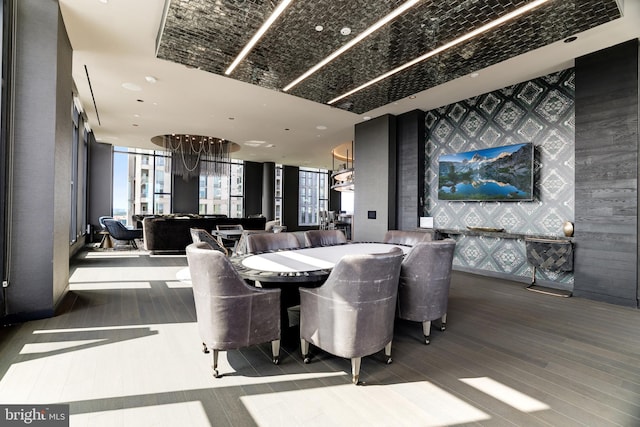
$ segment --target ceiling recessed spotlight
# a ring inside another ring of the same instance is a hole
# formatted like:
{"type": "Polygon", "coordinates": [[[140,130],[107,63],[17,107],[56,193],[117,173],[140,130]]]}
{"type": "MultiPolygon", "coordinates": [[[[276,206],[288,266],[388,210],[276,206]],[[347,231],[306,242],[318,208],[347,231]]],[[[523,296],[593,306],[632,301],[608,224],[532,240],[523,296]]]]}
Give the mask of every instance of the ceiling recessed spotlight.
{"type": "Polygon", "coordinates": [[[235,120],[235,117],[230,117],[227,119],[231,120],[235,120]]]}
{"type": "Polygon", "coordinates": [[[572,36],[567,38],[564,41],[564,43],[570,43],[578,39],[577,38],[576,36],[572,36]]]}
{"type": "Polygon", "coordinates": [[[137,102],[143,103],[144,101],[145,100],[139,99],[137,99],[137,102]]]}
{"type": "Polygon", "coordinates": [[[341,34],[345,36],[350,35],[351,33],[351,28],[347,27],[343,27],[340,31],[341,34]]]}
{"type": "Polygon", "coordinates": [[[474,72],[470,74],[470,77],[472,78],[476,78],[480,75],[479,74],[478,72],[474,72]]]}
{"type": "Polygon", "coordinates": [[[121,84],[121,86],[126,89],[132,91],[141,91],[142,89],[141,87],[133,83],[127,82],[121,84]]]}
{"type": "Polygon", "coordinates": [[[320,125],[316,126],[316,129],[319,130],[326,130],[327,128],[327,126],[323,125],[320,125]]]}
{"type": "Polygon", "coordinates": [[[266,147],[269,148],[273,148],[276,146],[273,144],[267,144],[266,147]]]}
{"type": "Polygon", "coordinates": [[[416,95],[412,95],[408,97],[410,98],[408,99],[416,99],[416,95]]]}
{"type": "Polygon", "coordinates": [[[108,2],[108,0],[98,0],[99,2],[103,4],[107,4],[108,2]]]}
{"type": "Polygon", "coordinates": [[[134,114],[133,116],[137,118],[141,117],[140,116],[140,114],[134,114]]]}
{"type": "Polygon", "coordinates": [[[147,76],[145,76],[145,80],[149,83],[153,84],[157,82],[157,78],[153,76],[149,75],[147,76]]]}
{"type": "Polygon", "coordinates": [[[316,27],[315,25],[315,29],[318,33],[319,32],[323,31],[324,27],[321,25],[317,25],[316,27]]]}
{"type": "Polygon", "coordinates": [[[140,126],[139,125],[135,123],[133,124],[131,125],[135,127],[136,127],[140,126]]]}
{"type": "Polygon", "coordinates": [[[291,130],[288,128],[283,129],[286,131],[287,131],[291,130]]]}

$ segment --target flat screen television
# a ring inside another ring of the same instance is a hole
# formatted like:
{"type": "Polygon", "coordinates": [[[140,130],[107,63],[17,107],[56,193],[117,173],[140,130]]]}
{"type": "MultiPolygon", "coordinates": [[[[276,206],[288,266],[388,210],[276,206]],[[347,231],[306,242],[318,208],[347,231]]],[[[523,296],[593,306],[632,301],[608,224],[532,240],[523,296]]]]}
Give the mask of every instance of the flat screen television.
{"type": "Polygon", "coordinates": [[[463,201],[533,201],[534,179],[534,148],[532,143],[522,143],[453,154],[444,154],[439,157],[439,171],[438,200],[463,201]]]}

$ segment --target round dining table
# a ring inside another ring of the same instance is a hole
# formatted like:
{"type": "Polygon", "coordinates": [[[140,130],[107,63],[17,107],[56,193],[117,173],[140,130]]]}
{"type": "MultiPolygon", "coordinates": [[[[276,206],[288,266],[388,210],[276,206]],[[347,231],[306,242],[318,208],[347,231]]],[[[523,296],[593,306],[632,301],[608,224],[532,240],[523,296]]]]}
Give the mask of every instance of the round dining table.
{"type": "Polygon", "coordinates": [[[265,282],[290,283],[323,282],[328,276],[331,270],[340,259],[346,255],[383,253],[388,252],[395,247],[399,248],[406,254],[411,250],[411,246],[398,244],[376,243],[348,243],[337,245],[274,251],[229,258],[241,276],[245,279],[253,281],[265,282]]]}

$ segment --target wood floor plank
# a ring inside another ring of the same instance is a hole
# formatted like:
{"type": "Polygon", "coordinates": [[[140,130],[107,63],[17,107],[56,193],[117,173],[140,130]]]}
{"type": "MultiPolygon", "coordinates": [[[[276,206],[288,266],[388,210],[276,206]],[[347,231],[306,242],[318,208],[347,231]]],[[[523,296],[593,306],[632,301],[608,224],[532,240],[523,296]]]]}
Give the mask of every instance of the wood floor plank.
{"type": "Polygon", "coordinates": [[[176,273],[187,265],[185,256],[150,256],[143,251],[82,252],[72,263],[70,290],[55,317],[0,329],[0,403],[69,403],[73,425],[176,425],[176,419],[195,426],[415,426],[640,426],[640,311],[578,298],[560,298],[527,291],[522,284],[454,271],[449,302],[447,331],[432,328],[431,345],[424,345],[419,322],[395,321],[392,364],[386,366],[382,352],[363,358],[360,375],[366,386],[352,386],[349,361],[311,347],[312,362],[304,365],[296,339],[282,344],[280,365],[272,364],[270,343],[220,353],[220,371],[226,375],[218,379],[211,376],[211,355],[202,354],[197,329],[192,289],[177,282],[176,273]]]}

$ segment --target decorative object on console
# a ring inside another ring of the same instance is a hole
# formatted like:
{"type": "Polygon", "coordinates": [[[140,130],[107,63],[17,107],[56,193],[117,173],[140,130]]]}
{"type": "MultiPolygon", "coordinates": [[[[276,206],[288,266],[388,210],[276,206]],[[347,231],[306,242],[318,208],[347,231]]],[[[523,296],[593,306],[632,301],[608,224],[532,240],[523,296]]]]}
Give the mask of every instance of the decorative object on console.
{"type": "Polygon", "coordinates": [[[481,226],[467,226],[468,229],[472,231],[492,232],[503,232],[504,228],[485,227],[481,226]]]}
{"type": "Polygon", "coordinates": [[[208,136],[180,134],[154,136],[151,140],[156,145],[163,147],[165,151],[172,153],[172,168],[174,173],[186,179],[204,174],[215,176],[229,175],[229,167],[230,153],[238,151],[241,147],[236,143],[219,138],[208,136]]]}
{"type": "Polygon", "coordinates": [[[438,198],[442,200],[465,201],[528,201],[533,200],[534,150],[532,143],[524,143],[458,153],[441,155],[439,159],[439,171],[438,198]]]}
{"type": "Polygon", "coordinates": [[[572,222],[570,221],[565,221],[563,224],[563,231],[564,235],[568,237],[572,237],[574,232],[574,227],[572,222]]]}

